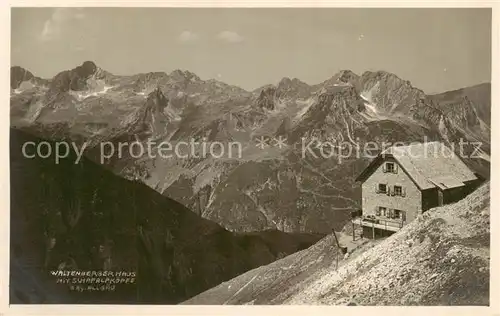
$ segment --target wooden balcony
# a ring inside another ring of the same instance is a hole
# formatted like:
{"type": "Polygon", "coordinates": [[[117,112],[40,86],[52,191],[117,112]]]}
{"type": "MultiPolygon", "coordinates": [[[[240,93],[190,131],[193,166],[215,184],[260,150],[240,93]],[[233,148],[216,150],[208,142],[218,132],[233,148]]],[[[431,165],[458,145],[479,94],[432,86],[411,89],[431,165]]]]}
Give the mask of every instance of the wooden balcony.
{"type": "Polygon", "coordinates": [[[353,218],[352,221],[353,223],[358,225],[372,228],[383,229],[383,230],[395,232],[401,229],[406,223],[404,221],[396,219],[390,219],[385,217],[376,216],[372,217],[361,217],[353,218]]]}

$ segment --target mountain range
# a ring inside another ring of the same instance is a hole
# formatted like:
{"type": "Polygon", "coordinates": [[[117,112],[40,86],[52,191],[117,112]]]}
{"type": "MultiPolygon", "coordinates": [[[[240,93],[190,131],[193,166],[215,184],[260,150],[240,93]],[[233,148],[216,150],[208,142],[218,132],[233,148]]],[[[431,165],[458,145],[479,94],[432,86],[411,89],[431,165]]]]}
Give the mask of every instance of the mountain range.
{"type": "MultiPolygon", "coordinates": [[[[318,241],[324,235],[303,233],[288,233],[272,230],[249,233],[238,233],[230,232],[219,225],[197,215],[178,202],[164,196],[138,181],[123,179],[85,157],[76,165],[72,159],[62,160],[58,163],[47,159],[29,159],[22,155],[23,145],[28,142],[40,143],[45,140],[12,128],[10,134],[11,209],[10,250],[10,303],[37,304],[86,304],[173,304],[178,303],[254,268],[267,264],[308,247],[318,241]],[[67,284],[56,283],[56,278],[49,272],[57,270],[110,271],[121,271],[135,274],[135,282],[116,285],[116,291],[72,291],[67,284]]],[[[76,158],[76,152],[71,151],[69,157],[76,158]]]]}
{"type": "MultiPolygon", "coordinates": [[[[233,232],[247,232],[274,229],[286,232],[328,233],[333,229],[341,229],[348,219],[351,210],[359,208],[360,190],[354,179],[370,161],[369,157],[345,156],[331,147],[328,158],[316,157],[320,150],[313,146],[304,157],[303,143],[346,143],[353,148],[361,148],[369,142],[386,143],[440,140],[451,146],[462,140],[480,144],[479,156],[463,159],[476,172],[485,178],[489,177],[491,87],[489,83],[433,95],[428,95],[397,75],[382,71],[367,71],[360,75],[344,69],[322,83],[310,85],[296,78],[284,78],[277,83],[249,91],[213,79],[203,80],[190,71],[155,72],[124,76],[113,75],[89,61],[73,69],[64,71],[49,79],[38,78],[29,71],[17,66],[11,68],[11,126],[33,135],[56,141],[63,139],[90,144],[85,156],[96,162],[100,162],[99,144],[138,141],[145,144],[149,141],[183,142],[200,141],[228,143],[237,142],[242,145],[241,157],[184,157],[161,158],[124,156],[107,159],[103,165],[119,176],[140,181],[165,196],[175,200],[202,217],[210,220],[233,232]]],[[[466,154],[474,153],[476,145],[468,144],[465,148],[466,154]]]]}

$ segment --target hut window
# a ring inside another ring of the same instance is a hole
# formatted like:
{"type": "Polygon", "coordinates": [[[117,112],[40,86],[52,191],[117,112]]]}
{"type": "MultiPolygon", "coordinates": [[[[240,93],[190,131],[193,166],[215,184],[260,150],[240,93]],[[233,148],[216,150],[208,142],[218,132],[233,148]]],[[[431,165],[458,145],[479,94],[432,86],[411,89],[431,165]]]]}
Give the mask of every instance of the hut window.
{"type": "Polygon", "coordinates": [[[385,165],[385,169],[384,171],[388,173],[395,173],[395,164],[392,162],[386,162],[385,165]]]}
{"type": "Polygon", "coordinates": [[[406,213],[404,211],[395,209],[394,212],[394,214],[395,218],[399,219],[403,221],[406,221],[406,213]]]}
{"type": "Polygon", "coordinates": [[[376,211],[376,215],[378,216],[382,216],[380,215],[383,214],[385,215],[386,211],[386,208],[384,207],[378,207],[376,211]]]}
{"type": "Polygon", "coordinates": [[[378,184],[378,188],[377,192],[380,193],[386,193],[387,191],[387,185],[385,184],[378,184]]]}
{"type": "Polygon", "coordinates": [[[402,191],[403,193],[402,187],[400,186],[395,185],[394,188],[394,195],[397,196],[402,196],[402,191]]]}

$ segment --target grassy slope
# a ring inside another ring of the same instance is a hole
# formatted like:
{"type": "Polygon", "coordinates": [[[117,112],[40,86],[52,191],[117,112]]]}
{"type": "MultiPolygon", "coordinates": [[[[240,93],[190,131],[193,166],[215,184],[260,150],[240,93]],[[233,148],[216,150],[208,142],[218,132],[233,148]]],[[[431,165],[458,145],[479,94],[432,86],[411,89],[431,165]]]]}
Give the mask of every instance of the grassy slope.
{"type": "Polygon", "coordinates": [[[252,234],[237,234],[229,232],[218,225],[195,214],[179,203],[163,196],[142,183],[130,181],[117,176],[83,157],[81,164],[74,164],[74,155],[64,159],[57,165],[50,159],[26,159],[21,154],[21,145],[27,141],[42,141],[12,128],[11,133],[11,279],[11,303],[177,303],[251,269],[306,248],[320,239],[320,235],[301,234],[297,235],[271,231],[252,234]],[[117,292],[99,292],[91,294],[67,293],[64,286],[56,286],[44,271],[55,268],[63,262],[70,263],[84,270],[104,269],[105,259],[110,256],[112,269],[132,271],[137,271],[137,282],[135,286],[121,286],[117,292]],[[49,240],[53,237],[56,245],[49,251],[49,240]]]}

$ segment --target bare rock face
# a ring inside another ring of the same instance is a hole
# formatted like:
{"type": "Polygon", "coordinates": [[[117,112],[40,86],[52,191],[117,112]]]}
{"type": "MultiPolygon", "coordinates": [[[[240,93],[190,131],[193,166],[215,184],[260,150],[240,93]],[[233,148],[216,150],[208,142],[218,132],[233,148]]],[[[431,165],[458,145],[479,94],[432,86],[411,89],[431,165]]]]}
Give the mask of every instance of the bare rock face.
{"type": "Polygon", "coordinates": [[[466,127],[464,128],[474,127],[480,124],[479,118],[473,105],[466,95],[462,100],[454,104],[446,104],[443,108],[443,112],[452,120],[461,126],[466,127]]]}
{"type": "Polygon", "coordinates": [[[164,72],[152,72],[146,74],[140,75],[134,82],[132,90],[136,93],[142,93],[147,96],[148,91],[152,91],[156,88],[165,84],[169,79],[168,75],[164,72]]]}
{"type": "Polygon", "coordinates": [[[310,96],[311,92],[311,87],[307,84],[296,78],[292,79],[285,77],[278,83],[277,88],[277,97],[285,100],[288,99],[304,99],[310,96]]]}
{"type": "Polygon", "coordinates": [[[454,122],[459,126],[476,135],[482,142],[489,142],[490,127],[491,105],[490,101],[491,87],[489,84],[482,84],[477,86],[456,90],[429,96],[429,98],[444,114],[448,119],[454,122]]]}
{"type": "Polygon", "coordinates": [[[336,76],[338,81],[345,83],[347,83],[356,84],[359,79],[359,76],[350,70],[343,70],[336,76]]]}
{"type": "Polygon", "coordinates": [[[269,86],[261,90],[261,91],[257,100],[257,103],[258,107],[269,110],[274,110],[275,106],[275,100],[277,88],[273,86],[269,86]]]}
{"type": "MultiPolygon", "coordinates": [[[[476,112],[478,117],[489,126],[490,125],[491,109],[491,85],[488,83],[446,92],[429,96],[430,99],[437,104],[447,112],[455,109],[456,104],[461,111],[465,111],[469,113],[472,111],[476,112]]],[[[469,116],[470,114],[465,115],[469,116]]]]}
{"type": "Polygon", "coordinates": [[[135,129],[143,132],[147,131],[147,135],[156,135],[160,134],[164,132],[167,126],[170,121],[169,117],[164,113],[169,103],[169,101],[161,91],[159,88],[157,88],[149,94],[143,107],[141,107],[137,114],[137,121],[133,124],[135,124],[135,129]]]}
{"type": "Polygon", "coordinates": [[[40,88],[44,89],[48,85],[48,81],[33,75],[30,71],[19,66],[12,66],[10,72],[10,83],[11,89],[20,90],[16,93],[20,93],[33,88],[40,88]]]}
{"type": "Polygon", "coordinates": [[[286,104],[292,100],[301,99],[306,99],[311,96],[314,88],[296,78],[291,79],[287,77],[283,77],[277,85],[267,85],[258,89],[259,94],[255,102],[258,108],[270,110],[274,110],[281,106],[286,106],[286,104]]]}
{"type": "Polygon", "coordinates": [[[11,66],[11,73],[10,84],[12,89],[14,89],[18,88],[21,84],[22,83],[26,81],[29,81],[34,78],[33,74],[29,71],[21,67],[17,66],[13,66],[12,68],[11,66]]]}
{"type": "Polygon", "coordinates": [[[309,138],[316,137],[325,140],[329,137],[338,138],[339,142],[346,137],[350,137],[357,124],[357,120],[361,119],[360,114],[364,109],[363,101],[356,92],[355,88],[350,86],[333,87],[323,88],[317,99],[304,115],[300,123],[296,125],[291,133],[291,140],[298,141],[303,137],[309,138]]]}
{"type": "Polygon", "coordinates": [[[378,108],[392,114],[396,112],[407,114],[412,106],[419,103],[419,101],[425,97],[424,92],[413,87],[410,82],[402,79],[393,74],[382,71],[376,72],[364,72],[359,81],[359,85],[360,93],[377,105],[378,108]]]}
{"type": "Polygon", "coordinates": [[[92,61],[86,61],[79,66],[71,70],[64,71],[56,75],[52,80],[49,89],[49,95],[55,96],[70,91],[84,91],[92,88],[95,84],[94,80],[105,80],[107,74],[92,61]]]}
{"type": "Polygon", "coordinates": [[[360,78],[359,75],[356,74],[350,70],[341,70],[341,71],[333,76],[329,79],[324,82],[323,82],[322,86],[327,87],[337,86],[342,85],[348,85],[357,86],[360,78]]]}
{"type": "Polygon", "coordinates": [[[185,71],[177,69],[177,70],[172,71],[169,76],[173,81],[180,82],[188,83],[191,82],[198,82],[202,80],[195,74],[189,71],[185,71]]]}

